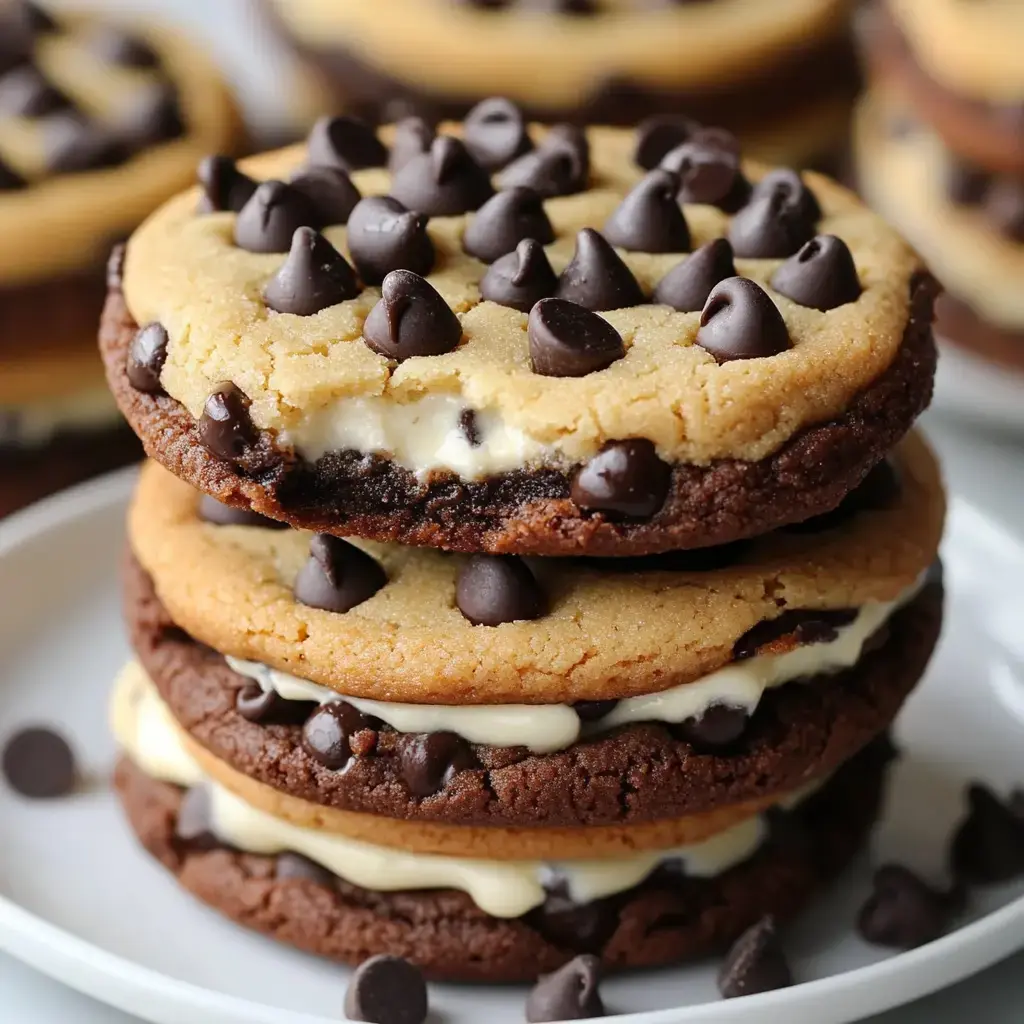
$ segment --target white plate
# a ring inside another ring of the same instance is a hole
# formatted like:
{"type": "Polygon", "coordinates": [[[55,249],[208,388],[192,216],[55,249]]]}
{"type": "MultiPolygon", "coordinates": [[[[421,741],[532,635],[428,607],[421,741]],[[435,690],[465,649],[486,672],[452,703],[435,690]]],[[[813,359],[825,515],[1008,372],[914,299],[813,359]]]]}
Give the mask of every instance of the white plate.
{"type": "MultiPolygon", "coordinates": [[[[108,686],[128,651],[119,618],[117,578],[123,540],[122,516],[133,478],[130,471],[78,489],[0,525],[0,732],[36,721],[60,724],[72,739],[94,783],[83,794],[52,803],[24,801],[0,786],[0,948],[92,996],[159,1024],[337,1024],[347,977],[346,970],[282,947],[237,927],[192,900],[135,845],[104,782],[115,757],[104,719],[108,686]]],[[[950,591],[948,624],[937,661],[900,722],[899,739],[908,754],[896,770],[886,819],[876,834],[875,857],[901,859],[929,871],[942,862],[949,827],[958,815],[964,779],[983,778],[1003,789],[1024,778],[1024,605],[1018,587],[1024,572],[1024,548],[968,506],[955,506],[945,553],[950,591]]],[[[792,1024],[844,1024],[951,984],[1024,945],[1024,884],[979,893],[963,928],[908,955],[889,956],[858,941],[850,926],[870,877],[865,857],[820,904],[786,933],[796,972],[806,983],[785,991],[725,1003],[715,997],[713,963],[613,979],[605,985],[606,1002],[624,1024],[735,1024],[778,1018],[792,1024]]],[[[432,986],[435,1024],[521,1023],[524,989],[432,986]]]]}
{"type": "Polygon", "coordinates": [[[938,412],[951,414],[978,426],[1024,432],[1024,374],[986,361],[951,344],[942,344],[936,380],[934,407],[938,412]]]}

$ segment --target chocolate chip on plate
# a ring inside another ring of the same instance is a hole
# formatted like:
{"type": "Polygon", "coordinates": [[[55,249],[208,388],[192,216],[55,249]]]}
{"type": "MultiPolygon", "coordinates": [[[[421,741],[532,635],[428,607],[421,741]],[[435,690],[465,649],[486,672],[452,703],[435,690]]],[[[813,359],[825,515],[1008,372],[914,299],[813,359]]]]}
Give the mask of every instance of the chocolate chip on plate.
{"type": "Polygon", "coordinates": [[[586,510],[603,512],[634,518],[651,518],[661,509],[666,499],[671,481],[671,467],[659,458],[652,442],[644,438],[609,442],[576,473],[571,486],[571,498],[576,505],[586,510]]]}
{"type": "Polygon", "coordinates": [[[649,172],[625,197],[603,226],[603,235],[612,245],[629,250],[653,253],[684,252],[689,250],[691,244],[688,223],[675,197],[680,183],[677,175],[665,169],[656,169],[649,172]]]}
{"type": "Polygon", "coordinates": [[[861,289],[857,272],[851,252],[844,241],[833,235],[819,235],[808,242],[793,256],[780,266],[771,280],[772,287],[781,294],[806,307],[827,311],[855,301],[860,297],[861,289]]]}
{"type": "Polygon", "coordinates": [[[708,706],[701,715],[686,719],[677,728],[678,734],[699,749],[713,750],[728,746],[738,740],[746,730],[749,719],[748,710],[742,707],[719,703],[708,706]]]}
{"type": "Polygon", "coordinates": [[[644,299],[639,283],[608,241],[595,229],[585,228],[577,234],[575,251],[572,259],[560,275],[556,294],[558,298],[568,300],[595,312],[631,307],[642,304],[644,299]]]}
{"type": "Polygon", "coordinates": [[[534,239],[525,239],[518,244],[515,251],[499,258],[489,267],[480,282],[481,298],[525,312],[530,312],[537,302],[553,295],[557,287],[558,279],[540,242],[534,239]]]}
{"type": "Polygon", "coordinates": [[[736,214],[730,227],[729,237],[737,256],[753,258],[773,258],[788,257],[796,252],[815,235],[815,226],[820,217],[820,209],[814,196],[795,172],[782,169],[770,173],[755,186],[749,203],[736,214]]]}
{"type": "Polygon", "coordinates": [[[429,216],[452,216],[479,209],[494,193],[488,173],[473,159],[463,141],[449,136],[438,136],[432,143],[429,151],[408,161],[393,178],[390,193],[407,207],[429,216]]]}
{"type": "Polygon", "coordinates": [[[492,263],[501,257],[514,251],[517,245],[525,239],[534,239],[543,245],[554,241],[554,232],[544,208],[541,196],[531,189],[516,186],[497,193],[479,209],[469,223],[463,236],[463,250],[486,263],[492,263]]]}
{"type": "Polygon", "coordinates": [[[50,728],[38,726],[23,729],[10,736],[5,743],[0,764],[8,785],[20,795],[35,799],[49,799],[67,795],[73,791],[77,780],[77,770],[73,751],[65,738],[50,728]]]}
{"type": "Polygon", "coordinates": [[[313,203],[304,193],[280,181],[271,180],[260,183],[237,216],[234,229],[235,244],[247,251],[257,253],[284,253],[289,251],[296,229],[305,226],[315,226],[318,222],[318,215],[313,203]]]}
{"type": "Polygon", "coordinates": [[[351,740],[356,734],[373,727],[373,723],[351,704],[342,701],[321,705],[306,720],[303,726],[303,748],[319,763],[331,771],[342,769],[354,755],[351,740]]]}
{"type": "Polygon", "coordinates": [[[66,110],[74,106],[66,94],[45,78],[41,71],[33,64],[24,64],[4,74],[0,81],[0,114],[30,118],[40,117],[61,110],[66,110]]]}
{"type": "Polygon", "coordinates": [[[117,166],[128,158],[129,152],[122,140],[104,126],[92,121],[75,111],[50,114],[42,120],[46,169],[50,174],[77,173],[117,166]]]}
{"type": "Polygon", "coordinates": [[[215,454],[229,461],[236,462],[244,458],[259,440],[259,434],[250,417],[250,400],[234,383],[223,383],[207,399],[198,425],[201,439],[205,447],[215,454]]]}
{"type": "Polygon", "coordinates": [[[411,211],[394,198],[373,196],[361,200],[352,211],[348,220],[347,245],[354,264],[364,282],[369,285],[379,285],[390,272],[398,270],[406,270],[422,276],[428,274],[434,266],[435,249],[427,231],[428,218],[422,214],[411,211]]]}
{"type": "Polygon", "coordinates": [[[131,385],[138,391],[151,394],[158,394],[163,392],[160,375],[167,357],[169,338],[166,330],[160,323],[152,322],[140,328],[136,333],[131,344],[126,363],[126,374],[131,385]]]}
{"type": "Polygon", "coordinates": [[[737,275],[731,245],[726,238],[719,238],[699,248],[667,272],[655,288],[651,301],[667,305],[681,312],[697,312],[702,311],[712,290],[722,281],[737,275]]]}
{"type": "Polygon", "coordinates": [[[407,270],[397,270],[388,274],[382,285],[382,297],[367,316],[363,329],[363,338],[368,347],[382,355],[400,362],[411,357],[440,355],[457,349],[462,336],[461,322],[439,293],[422,277],[407,270]]]}
{"type": "Polygon", "coordinates": [[[362,292],[355,272],[344,258],[323,235],[309,227],[301,227],[295,231],[290,252],[285,262],[264,289],[263,296],[269,308],[279,313],[310,316],[326,308],[356,297],[362,292]]]}
{"type": "Polygon", "coordinates": [[[333,873],[310,859],[295,853],[288,852],[278,855],[275,865],[275,880],[280,882],[295,881],[309,882],[330,889],[335,887],[337,878],[333,873]]]}
{"type": "Polygon", "coordinates": [[[243,209],[257,189],[258,183],[239,170],[235,161],[229,157],[222,155],[213,155],[203,158],[198,167],[197,176],[203,190],[198,209],[199,213],[221,212],[226,211],[238,213],[243,209]]]}
{"type": "Polygon", "coordinates": [[[480,768],[479,763],[466,740],[454,733],[448,732],[434,732],[408,738],[403,745],[400,760],[402,776],[411,793],[418,798],[425,798],[440,792],[458,772],[480,768]]]}
{"type": "Polygon", "coordinates": [[[396,123],[388,164],[389,171],[393,176],[413,158],[428,152],[436,136],[435,130],[424,118],[417,116],[409,116],[396,123]]]}
{"type": "Polygon", "coordinates": [[[223,503],[209,495],[201,495],[198,510],[198,516],[202,521],[218,525],[231,526],[245,526],[279,530],[290,529],[289,524],[269,518],[249,509],[238,508],[223,503]]]}
{"type": "Polygon", "coordinates": [[[522,113],[514,103],[502,97],[492,97],[482,101],[472,108],[466,116],[464,123],[464,136],[465,144],[476,161],[488,171],[497,171],[533,148],[522,113]]]}
{"type": "Polygon", "coordinates": [[[205,786],[199,785],[188,790],[181,801],[175,825],[175,838],[180,844],[193,851],[204,851],[211,850],[221,845],[215,834],[213,826],[213,812],[210,794],[205,786]]]}
{"type": "Polygon", "coordinates": [[[502,189],[518,186],[529,187],[546,198],[579,193],[587,187],[589,176],[589,146],[584,133],[560,130],[560,126],[554,126],[538,147],[525,154],[507,166],[499,175],[498,182],[502,189]]]}
{"type": "Polygon", "coordinates": [[[752,280],[740,277],[733,277],[719,283],[712,291],[703,309],[695,343],[709,353],[720,363],[738,359],[764,358],[778,354],[790,348],[791,343],[784,319],[775,304],[764,290],[752,280]]]}
{"type": "Polygon", "coordinates": [[[750,197],[751,187],[742,172],[738,152],[698,137],[677,147],[664,157],[659,166],[678,174],[679,186],[676,198],[683,203],[711,205],[733,214],[744,206],[750,197]]]}
{"type": "Polygon", "coordinates": [[[583,953],[552,973],[541,977],[527,998],[525,1014],[528,1024],[543,1024],[547,1022],[579,1020],[605,1016],[605,1009],[599,990],[602,973],[600,957],[583,953]]]}
{"type": "Polygon", "coordinates": [[[646,170],[651,170],[658,166],[670,152],[688,141],[699,129],[699,124],[683,115],[653,115],[641,122],[636,131],[636,147],[634,151],[634,162],[646,170]]]}
{"type": "Polygon", "coordinates": [[[529,315],[528,334],[531,365],[534,373],[552,377],[581,377],[604,369],[625,356],[625,348],[621,335],[608,321],[578,304],[561,298],[543,298],[534,305],[529,315]]]}
{"type": "Polygon", "coordinates": [[[989,788],[976,782],[968,788],[969,812],[954,834],[951,847],[950,860],[955,877],[968,883],[982,885],[1002,883],[1024,875],[1024,821],[989,788]]]}
{"type": "Polygon", "coordinates": [[[88,37],[87,44],[90,51],[101,60],[121,66],[142,69],[158,67],[161,62],[158,53],[148,42],[139,36],[125,31],[112,25],[103,25],[96,28],[88,37]]]}
{"type": "Polygon", "coordinates": [[[349,1020],[379,1024],[425,1024],[429,1008],[427,987],[420,970],[404,958],[382,954],[364,961],[355,971],[346,993],[344,1010],[349,1020]]]}
{"type": "Polygon", "coordinates": [[[474,625],[496,626],[508,622],[538,619],[546,613],[547,599],[529,566],[518,556],[494,556],[481,554],[470,557],[462,567],[456,580],[456,603],[463,616],[474,625]]]}
{"type": "Polygon", "coordinates": [[[298,575],[294,587],[295,599],[306,606],[334,612],[343,613],[369,599],[387,584],[387,576],[382,566],[371,556],[350,542],[325,534],[316,534],[310,542],[310,556],[298,575]]]}
{"type": "Polygon", "coordinates": [[[857,927],[860,934],[868,943],[898,949],[912,949],[934,940],[942,935],[948,924],[952,908],[948,895],[931,887],[909,869],[899,864],[890,864],[877,869],[873,881],[873,891],[858,913],[857,927]]]}
{"type": "Polygon", "coordinates": [[[316,211],[318,226],[345,225],[362,196],[346,171],[333,167],[313,167],[304,169],[290,179],[289,185],[307,197],[316,211]]]}
{"type": "Polygon", "coordinates": [[[307,161],[310,166],[323,166],[336,167],[349,172],[365,168],[386,166],[388,159],[388,151],[371,126],[357,118],[346,116],[329,117],[325,115],[315,123],[307,138],[307,161]]]}
{"type": "Polygon", "coordinates": [[[731,948],[720,968],[718,979],[719,990],[724,998],[740,997],[784,988],[795,984],[783,950],[778,940],[773,918],[768,916],[744,932],[731,948]]]}

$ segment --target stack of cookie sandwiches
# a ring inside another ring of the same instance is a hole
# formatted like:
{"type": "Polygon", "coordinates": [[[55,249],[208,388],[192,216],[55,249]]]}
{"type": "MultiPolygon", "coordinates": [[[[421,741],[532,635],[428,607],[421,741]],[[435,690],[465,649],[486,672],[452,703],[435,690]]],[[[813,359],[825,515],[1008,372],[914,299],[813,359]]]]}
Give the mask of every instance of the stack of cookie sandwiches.
{"type": "Polygon", "coordinates": [[[848,28],[849,0],[572,0],[386,0],[372,5],[359,0],[264,0],[263,6],[277,32],[325,84],[336,113],[347,112],[375,121],[394,121],[413,114],[434,122],[464,117],[478,101],[498,91],[516,101],[535,121],[635,125],[647,116],[678,124],[679,113],[736,131],[761,159],[801,163],[826,159],[845,149],[850,112],[859,80],[848,28]]]}
{"type": "Polygon", "coordinates": [[[718,950],[767,913],[785,920],[807,904],[861,845],[879,812],[891,721],[925,669],[941,625],[941,579],[932,572],[945,509],[936,463],[910,427],[930,398],[934,365],[930,282],[912,251],[852,195],[823,177],[746,163],[725,131],[703,131],[645,170],[645,131],[526,126],[514,105],[490,101],[503,117],[446,126],[432,141],[342,118],[318,127],[305,145],[232,166],[166,205],[133,236],[103,317],[101,345],[113,394],[150,454],[130,512],[124,605],[136,658],[116,681],[112,720],[124,754],[115,781],[133,831],[187,889],[234,919],[302,948],[351,964],[383,951],[409,958],[434,977],[496,981],[529,980],[586,951],[614,969],[662,964],[718,950]]]}
{"type": "Polygon", "coordinates": [[[867,198],[913,242],[947,290],[937,304],[936,333],[943,339],[984,358],[1024,373],[1024,85],[1024,64],[1019,57],[1024,38],[1024,5],[1008,0],[969,4],[954,0],[883,0],[865,14],[862,36],[873,85],[858,116],[857,144],[860,181],[867,198]]]}
{"type": "Polygon", "coordinates": [[[126,30],[89,13],[55,19],[31,2],[0,3],[0,515],[50,492],[139,456],[137,441],[124,426],[105,386],[95,351],[95,327],[106,291],[104,263],[112,245],[126,237],[150,211],[192,180],[197,160],[208,151],[231,150],[239,140],[239,122],[233,102],[216,71],[191,44],[171,34],[147,28],[126,30]]]}

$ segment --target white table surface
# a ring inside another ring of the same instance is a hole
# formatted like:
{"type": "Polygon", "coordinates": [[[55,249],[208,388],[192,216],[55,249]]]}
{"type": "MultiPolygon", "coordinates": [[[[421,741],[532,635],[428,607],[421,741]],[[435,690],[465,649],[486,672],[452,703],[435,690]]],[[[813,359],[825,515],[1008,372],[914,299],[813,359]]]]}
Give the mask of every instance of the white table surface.
{"type": "MultiPolygon", "coordinates": [[[[288,63],[259,30],[248,0],[101,0],[120,12],[157,11],[206,36],[243,95],[252,120],[259,129],[274,131],[287,115],[286,90],[277,87],[280,77],[289,74],[288,63]]],[[[951,489],[970,498],[1012,530],[1024,534],[1024,440],[975,433],[956,424],[929,416],[924,422],[942,457],[951,489]]],[[[913,1005],[873,1019],[870,1024],[1005,1024],[1019,1024],[1024,1018],[1024,958],[1024,953],[964,983],[913,1005]]],[[[80,995],[0,953],[0,1021],[21,1024],[138,1024],[134,1019],[80,995]]],[[[68,0],[68,5],[83,6],[82,0],[68,0]]]]}

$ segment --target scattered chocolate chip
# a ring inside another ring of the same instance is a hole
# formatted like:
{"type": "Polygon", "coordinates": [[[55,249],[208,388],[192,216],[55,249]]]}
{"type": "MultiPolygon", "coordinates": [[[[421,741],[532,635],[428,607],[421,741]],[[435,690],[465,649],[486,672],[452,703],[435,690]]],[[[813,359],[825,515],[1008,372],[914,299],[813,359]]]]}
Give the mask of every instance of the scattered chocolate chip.
{"type": "Polygon", "coordinates": [[[278,313],[311,316],[326,308],[356,297],[362,292],[354,270],[324,236],[308,227],[300,227],[295,231],[288,258],[264,289],[263,296],[268,307],[278,313]]]}
{"type": "Polygon", "coordinates": [[[675,198],[679,187],[679,178],[672,172],[661,168],[649,172],[625,197],[606,222],[603,229],[604,238],[613,245],[629,250],[653,253],[684,252],[690,248],[690,231],[683,212],[675,198]]]}
{"type": "Polygon", "coordinates": [[[458,347],[462,334],[461,322],[437,291],[422,277],[407,270],[397,270],[388,274],[382,285],[382,299],[373,307],[364,324],[363,337],[368,347],[386,357],[400,362],[411,357],[446,354],[458,347]]]}
{"type": "Polygon", "coordinates": [[[147,41],[112,25],[103,25],[96,28],[88,37],[88,48],[97,58],[112,64],[139,69],[156,68],[161,62],[158,53],[147,41]]]}
{"type": "Polygon", "coordinates": [[[198,166],[197,176],[203,190],[198,212],[203,213],[229,211],[237,213],[242,210],[256,191],[258,183],[239,170],[234,160],[229,157],[221,155],[212,155],[204,158],[198,166]]]}
{"type": "Polygon", "coordinates": [[[658,457],[653,443],[645,439],[632,439],[608,443],[576,473],[571,486],[571,500],[580,508],[634,518],[650,518],[660,510],[666,498],[671,480],[671,467],[658,457]]]}
{"type": "Polygon", "coordinates": [[[699,124],[681,115],[656,115],[641,122],[636,131],[636,147],[634,153],[634,162],[646,170],[651,170],[657,167],[672,150],[685,143],[699,130],[699,124]]]}
{"type": "Polygon", "coordinates": [[[435,249],[427,231],[427,216],[409,210],[393,197],[375,197],[362,199],[352,211],[348,221],[347,244],[354,264],[364,282],[369,285],[379,285],[391,271],[406,270],[424,276],[432,270],[435,258],[435,249]]]}
{"type": "Polygon", "coordinates": [[[20,795],[34,799],[49,799],[67,795],[75,788],[77,773],[74,755],[67,741],[57,732],[45,727],[30,727],[17,732],[8,738],[3,750],[2,769],[8,785],[20,795]]]}
{"type": "Polygon", "coordinates": [[[76,173],[116,166],[127,160],[129,153],[122,141],[105,127],[89,120],[76,112],[59,112],[48,116],[42,121],[46,167],[51,174],[76,173]]]}
{"type": "Polygon", "coordinates": [[[479,447],[482,443],[482,435],[476,414],[473,409],[464,409],[460,415],[459,420],[460,429],[463,435],[471,447],[479,447]]]}
{"type": "Polygon", "coordinates": [[[677,727],[678,734],[699,749],[716,750],[730,745],[738,740],[746,730],[749,719],[748,713],[745,708],[723,704],[712,704],[701,715],[687,719],[677,727]]]}
{"type": "Polygon", "coordinates": [[[668,305],[680,312],[695,312],[702,311],[712,290],[722,281],[737,275],[731,245],[727,239],[719,238],[703,246],[667,272],[655,288],[651,302],[668,305]]]}
{"type": "Polygon", "coordinates": [[[439,792],[461,771],[476,769],[480,766],[469,744],[462,737],[450,732],[437,732],[410,737],[403,745],[400,758],[402,776],[412,794],[419,798],[426,798],[439,792]]]}
{"type": "Polygon", "coordinates": [[[238,508],[223,503],[209,495],[203,494],[200,499],[198,514],[202,521],[218,525],[231,526],[245,526],[279,530],[290,529],[289,524],[269,518],[249,509],[238,508]]]}
{"type": "Polygon", "coordinates": [[[949,155],[946,177],[946,193],[952,201],[960,205],[975,205],[981,202],[985,196],[991,181],[991,175],[987,172],[955,158],[949,155]]]}
{"type": "Polygon", "coordinates": [[[573,708],[582,722],[590,723],[598,721],[608,716],[618,705],[619,701],[615,699],[607,700],[592,700],[578,701],[573,704],[573,708]]]}
{"type": "Polygon", "coordinates": [[[353,544],[328,534],[318,534],[310,541],[310,557],[299,573],[294,586],[295,599],[306,606],[333,612],[343,613],[369,599],[387,584],[387,576],[381,565],[371,556],[353,544]]]}
{"type": "Polygon", "coordinates": [[[833,235],[819,235],[805,244],[796,255],[792,256],[776,271],[771,283],[775,290],[803,306],[827,311],[857,300],[862,292],[852,254],[844,241],[833,235]]]}
{"type": "Polygon", "coordinates": [[[1024,182],[1007,177],[997,180],[987,192],[984,204],[984,211],[989,222],[1000,234],[1014,242],[1024,242],[1024,182]]]}
{"type": "Polygon", "coordinates": [[[40,70],[32,64],[24,64],[4,74],[0,81],[0,114],[22,117],[33,118],[72,108],[74,104],[62,91],[46,79],[40,70]]]}
{"type": "Polygon", "coordinates": [[[742,173],[738,154],[727,148],[696,139],[675,148],[663,158],[659,166],[678,174],[679,186],[676,198],[682,203],[712,205],[732,214],[743,207],[750,198],[752,188],[742,173]]]}
{"type": "Polygon", "coordinates": [[[541,976],[528,997],[526,1005],[526,1020],[532,1024],[547,1022],[590,1019],[605,1016],[605,1009],[598,989],[602,976],[601,961],[597,956],[586,954],[578,956],[553,973],[541,976]]]}
{"type": "Polygon", "coordinates": [[[209,851],[221,845],[213,830],[213,816],[210,795],[205,786],[197,786],[188,790],[184,796],[180,805],[175,827],[175,839],[182,845],[193,851],[209,851]]]}
{"type": "Polygon", "coordinates": [[[594,229],[586,228],[577,233],[575,252],[572,259],[558,279],[557,297],[574,302],[594,312],[635,306],[644,303],[644,297],[636,278],[604,237],[594,229]]]}
{"type": "Polygon", "coordinates": [[[868,942],[876,945],[905,950],[918,947],[934,940],[942,935],[949,921],[951,906],[947,895],[932,888],[906,867],[894,863],[880,868],[875,872],[873,883],[874,890],[858,913],[857,925],[860,935],[868,942]]]}
{"type": "Polygon", "coordinates": [[[528,334],[531,365],[534,373],[552,377],[581,377],[604,369],[625,356],[625,348],[621,335],[608,321],[578,304],[559,298],[543,298],[534,305],[529,315],[528,334]]]}
{"type": "Polygon", "coordinates": [[[474,625],[496,626],[504,623],[538,619],[546,613],[547,600],[533,573],[525,562],[517,556],[473,555],[461,568],[456,583],[456,604],[466,619],[474,625]]]}
{"type": "Polygon", "coordinates": [[[344,1010],[347,1017],[353,1021],[370,1022],[374,1024],[425,1024],[428,1012],[428,994],[426,985],[420,970],[406,960],[399,957],[382,954],[366,960],[356,969],[346,993],[344,1010]]]}
{"type": "Polygon", "coordinates": [[[234,383],[223,383],[207,398],[199,424],[199,431],[202,442],[211,452],[229,461],[236,462],[243,459],[258,442],[259,435],[250,417],[250,400],[234,383]]]}
{"type": "Polygon", "coordinates": [[[342,701],[321,705],[306,720],[303,726],[303,746],[309,755],[326,768],[333,771],[342,769],[354,755],[351,743],[352,737],[366,729],[372,728],[370,721],[351,704],[342,701]]]}
{"type": "Polygon", "coordinates": [[[539,147],[525,154],[507,166],[501,173],[498,180],[502,189],[518,186],[529,187],[546,198],[577,193],[587,188],[589,176],[589,145],[584,132],[565,126],[554,126],[539,147]]]}
{"type": "Polygon", "coordinates": [[[533,239],[543,245],[551,243],[555,236],[539,194],[528,188],[513,187],[497,193],[482,206],[469,223],[463,236],[463,250],[486,263],[492,263],[501,257],[514,251],[517,245],[525,239],[533,239]]]}
{"type": "Polygon", "coordinates": [[[820,218],[820,209],[815,198],[796,173],[783,169],[769,174],[755,187],[750,202],[737,213],[732,222],[729,237],[738,256],[753,258],[777,258],[790,256],[814,236],[816,223],[820,218]]]}
{"type": "Polygon", "coordinates": [[[488,174],[473,158],[461,140],[447,136],[439,136],[432,142],[429,152],[412,158],[395,174],[391,186],[391,194],[408,208],[430,216],[452,216],[479,209],[494,193],[488,174]]]}
{"type": "Polygon", "coordinates": [[[969,813],[954,834],[950,858],[955,878],[972,884],[985,885],[1005,882],[1024,875],[1024,821],[989,788],[976,782],[968,788],[969,813]]]}
{"type": "Polygon", "coordinates": [[[334,889],[338,878],[330,871],[313,861],[301,855],[289,852],[277,856],[275,867],[275,879],[280,882],[295,881],[309,882],[330,889],[334,889]]]}
{"type": "Polygon", "coordinates": [[[25,187],[26,183],[25,179],[15,172],[7,163],[0,159],[0,192],[17,190],[25,187]]]}
{"type": "Polygon", "coordinates": [[[310,166],[320,166],[337,167],[348,172],[365,168],[386,166],[388,159],[387,148],[381,143],[372,127],[357,118],[345,116],[330,117],[325,115],[315,123],[307,138],[307,161],[310,166]]]}
{"type": "Polygon", "coordinates": [[[346,225],[353,210],[361,198],[361,194],[347,173],[339,168],[329,167],[314,167],[305,169],[290,179],[289,185],[304,195],[312,204],[316,212],[318,226],[346,225]]]}
{"type": "Polygon", "coordinates": [[[312,202],[304,193],[280,181],[270,180],[260,184],[239,213],[234,226],[234,243],[246,251],[258,253],[283,253],[289,251],[295,231],[300,227],[316,225],[318,219],[317,212],[312,202]]]}
{"type": "Polygon", "coordinates": [[[781,353],[791,347],[788,331],[781,314],[775,304],[763,289],[753,281],[740,277],[733,277],[719,283],[712,291],[702,312],[696,343],[721,363],[737,359],[765,358],[781,353]]]}
{"type": "Polygon", "coordinates": [[[534,239],[525,239],[518,244],[515,251],[499,258],[490,266],[480,282],[481,298],[528,313],[538,301],[553,295],[557,287],[558,280],[541,243],[534,239]]]}
{"type": "Polygon", "coordinates": [[[131,151],[139,151],[151,146],[180,137],[185,131],[177,90],[170,82],[159,82],[134,91],[131,100],[118,114],[115,129],[118,137],[131,151]]]}
{"type": "Polygon", "coordinates": [[[785,955],[777,938],[774,920],[769,915],[741,935],[727,955],[720,969],[717,985],[724,998],[740,997],[790,987],[794,982],[785,955]]]}
{"type": "Polygon", "coordinates": [[[733,657],[737,662],[759,655],[777,653],[771,648],[782,640],[785,651],[794,645],[805,645],[831,642],[837,639],[839,629],[851,624],[858,616],[858,609],[793,609],[784,612],[776,618],[759,622],[740,637],[733,645],[733,657]]]}
{"type": "Polygon", "coordinates": [[[505,98],[493,97],[482,101],[470,110],[464,121],[464,138],[466,146],[475,160],[488,171],[499,170],[533,148],[522,113],[515,104],[505,98]]]}
{"type": "Polygon", "coordinates": [[[412,159],[428,152],[436,136],[435,130],[424,118],[417,116],[409,116],[396,123],[388,164],[389,171],[393,176],[412,159]]]}
{"type": "Polygon", "coordinates": [[[136,333],[131,344],[126,363],[126,374],[130,383],[135,390],[149,394],[158,394],[163,392],[160,377],[167,355],[169,339],[166,329],[160,323],[152,322],[140,328],[136,333]]]}

